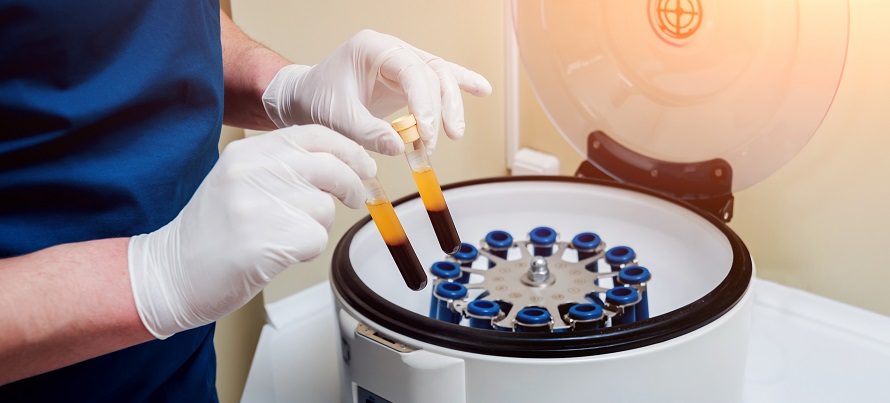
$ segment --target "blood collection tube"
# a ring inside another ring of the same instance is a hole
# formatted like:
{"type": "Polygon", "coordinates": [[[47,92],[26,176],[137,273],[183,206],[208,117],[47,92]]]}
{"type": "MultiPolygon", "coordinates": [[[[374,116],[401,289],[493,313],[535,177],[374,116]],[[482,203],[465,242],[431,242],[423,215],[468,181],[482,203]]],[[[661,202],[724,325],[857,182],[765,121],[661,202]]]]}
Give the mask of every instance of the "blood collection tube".
{"type": "MultiPolygon", "coordinates": [[[[632,248],[625,246],[616,246],[606,251],[604,258],[605,262],[610,268],[610,272],[615,273],[619,272],[623,268],[627,266],[634,265],[637,261],[635,252],[632,248]]],[[[616,279],[612,279],[614,287],[618,285],[618,284],[616,279]]],[[[597,279],[595,284],[600,285],[599,279],[597,279]]]]}
{"type": "Polygon", "coordinates": [[[533,246],[534,254],[537,256],[548,257],[552,255],[554,245],[556,241],[557,235],[556,231],[548,227],[538,227],[529,232],[529,239],[533,246]]]}
{"type": "MultiPolygon", "coordinates": [[[[605,246],[600,237],[596,234],[592,232],[583,232],[578,234],[573,238],[572,243],[573,248],[577,250],[579,262],[580,261],[587,259],[599,253],[605,246]]],[[[597,272],[598,259],[584,266],[590,272],[597,272]]]]}
{"type": "Polygon", "coordinates": [[[449,255],[453,254],[458,251],[461,242],[452,218],[423,142],[420,138],[417,128],[417,123],[413,114],[409,114],[392,122],[392,127],[398,132],[405,144],[405,153],[421,198],[426,209],[439,242],[442,251],[449,255]]]}
{"type": "MultiPolygon", "coordinates": [[[[432,275],[439,279],[447,281],[452,281],[461,277],[462,273],[459,266],[453,262],[443,261],[433,263],[430,270],[432,275]]],[[[438,300],[435,295],[435,289],[431,294],[430,312],[429,316],[434,319],[437,318],[438,300]]]]}
{"type": "Polygon", "coordinates": [[[613,307],[621,307],[618,314],[612,318],[612,325],[614,326],[632,323],[636,321],[635,308],[633,305],[638,301],[639,297],[638,291],[634,288],[625,286],[620,286],[608,290],[606,294],[606,303],[613,307]]]}
{"type": "MultiPolygon", "coordinates": [[[[471,268],[474,261],[478,259],[479,253],[477,248],[471,244],[467,243],[462,243],[457,252],[452,255],[452,258],[462,267],[471,268]]],[[[461,277],[455,281],[466,284],[469,281],[470,273],[464,272],[461,277]]]]}
{"type": "Polygon", "coordinates": [[[366,193],[366,205],[372,218],[389,250],[392,257],[406,284],[411,290],[419,291],[427,285],[427,276],[412,247],[391,203],[378,179],[374,177],[363,181],[366,193]]]}
{"type": "Polygon", "coordinates": [[[453,282],[439,282],[435,289],[435,295],[438,299],[437,306],[437,319],[455,324],[459,324],[462,316],[461,313],[453,311],[449,305],[449,302],[465,298],[468,292],[466,288],[462,284],[453,282]]]}
{"type": "Polygon", "coordinates": [[[617,246],[608,250],[605,254],[605,261],[611,268],[611,272],[617,272],[622,268],[630,265],[636,262],[636,256],[635,252],[632,248],[625,246],[617,246]]]}
{"type": "Polygon", "coordinates": [[[602,327],[604,315],[604,312],[601,306],[593,304],[576,304],[570,308],[567,315],[572,320],[572,330],[585,330],[594,329],[602,327]]]}
{"type": "Polygon", "coordinates": [[[488,246],[492,254],[506,260],[509,249],[513,246],[513,238],[509,233],[499,230],[495,230],[488,233],[485,238],[485,242],[488,246]]]}
{"type": "Polygon", "coordinates": [[[545,309],[534,307],[526,307],[519,311],[516,316],[516,332],[546,332],[551,330],[550,325],[551,314],[545,309]]]}
{"type": "Polygon", "coordinates": [[[620,270],[618,278],[619,283],[631,286],[639,290],[640,296],[640,300],[635,306],[636,321],[644,320],[649,318],[648,299],[648,295],[646,283],[651,279],[651,274],[647,268],[640,266],[629,266],[620,270]]]}
{"type": "Polygon", "coordinates": [[[500,312],[500,307],[497,302],[486,300],[474,300],[467,305],[467,314],[469,317],[469,323],[470,327],[482,329],[493,329],[492,319],[497,317],[500,312]]]}

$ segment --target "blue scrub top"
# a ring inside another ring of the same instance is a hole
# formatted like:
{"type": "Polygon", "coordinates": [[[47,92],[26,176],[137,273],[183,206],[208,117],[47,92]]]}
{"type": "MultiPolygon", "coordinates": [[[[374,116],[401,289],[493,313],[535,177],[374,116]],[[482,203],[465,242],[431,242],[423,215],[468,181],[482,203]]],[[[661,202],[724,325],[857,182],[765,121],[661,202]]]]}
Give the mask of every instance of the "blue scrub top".
{"type": "MultiPolygon", "coordinates": [[[[223,112],[223,83],[218,0],[136,0],[132,1],[76,0],[31,1],[27,0],[0,0],[0,258],[24,254],[58,244],[152,232],[172,220],[187,202],[218,158],[217,147],[223,112]]],[[[213,324],[174,335],[165,341],[153,341],[0,387],[0,402],[83,401],[216,401],[213,324]]]]}

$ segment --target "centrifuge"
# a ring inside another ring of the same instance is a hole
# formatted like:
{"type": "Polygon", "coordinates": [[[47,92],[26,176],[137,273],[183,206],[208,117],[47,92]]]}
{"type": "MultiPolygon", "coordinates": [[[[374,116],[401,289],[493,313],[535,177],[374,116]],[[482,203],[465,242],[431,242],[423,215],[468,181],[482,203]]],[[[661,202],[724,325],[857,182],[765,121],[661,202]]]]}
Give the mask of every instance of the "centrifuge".
{"type": "Polygon", "coordinates": [[[443,253],[421,198],[416,194],[391,202],[427,275],[426,287],[418,292],[406,286],[382,236],[369,216],[355,224],[337,244],[331,267],[332,316],[336,333],[337,376],[328,380],[343,402],[616,402],[727,402],[744,400],[754,299],[755,266],[743,242],[726,224],[732,217],[733,193],[760,182],[792,159],[815,133],[832,102],[845,62],[848,18],[846,0],[729,2],[716,0],[516,0],[513,18],[521,59],[538,100],[562,135],[586,159],[573,177],[533,176],[490,178],[450,184],[442,188],[462,244],[454,253],[443,253]]]}

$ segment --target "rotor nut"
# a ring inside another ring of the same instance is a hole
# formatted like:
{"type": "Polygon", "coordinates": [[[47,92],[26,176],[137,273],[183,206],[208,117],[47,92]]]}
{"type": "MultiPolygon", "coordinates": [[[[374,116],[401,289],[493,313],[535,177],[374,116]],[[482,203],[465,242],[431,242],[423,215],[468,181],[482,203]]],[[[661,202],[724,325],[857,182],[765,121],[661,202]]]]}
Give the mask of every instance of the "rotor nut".
{"type": "Polygon", "coordinates": [[[540,256],[535,256],[531,262],[529,270],[527,276],[528,280],[535,284],[541,284],[546,283],[550,275],[546,260],[540,256]]]}

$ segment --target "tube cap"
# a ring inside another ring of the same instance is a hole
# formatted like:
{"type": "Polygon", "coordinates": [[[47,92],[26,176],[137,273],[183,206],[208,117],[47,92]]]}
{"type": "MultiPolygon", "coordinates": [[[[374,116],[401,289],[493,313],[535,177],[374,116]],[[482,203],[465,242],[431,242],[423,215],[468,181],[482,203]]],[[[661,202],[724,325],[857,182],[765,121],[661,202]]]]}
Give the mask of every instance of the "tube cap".
{"type": "Polygon", "coordinates": [[[617,246],[610,249],[606,252],[605,257],[608,263],[622,264],[632,262],[636,257],[634,250],[632,248],[625,246],[617,246]]]}
{"type": "Polygon", "coordinates": [[[471,315],[482,317],[493,317],[497,316],[500,311],[500,306],[495,302],[487,300],[474,300],[467,305],[467,312],[471,315]]]}
{"type": "Polygon", "coordinates": [[[590,251],[596,249],[602,242],[601,238],[597,234],[590,232],[583,232],[578,234],[573,238],[572,243],[575,249],[583,251],[590,251]]]}
{"type": "Polygon", "coordinates": [[[417,127],[417,121],[413,114],[408,114],[392,122],[391,124],[393,128],[399,135],[402,139],[404,143],[410,143],[416,141],[420,136],[417,127]]]}
{"type": "Polygon", "coordinates": [[[544,309],[535,307],[525,307],[517,313],[516,319],[519,323],[527,325],[542,325],[548,323],[550,319],[550,312],[544,309]]]}
{"type": "Polygon", "coordinates": [[[629,266],[620,270],[618,278],[621,283],[626,284],[641,284],[651,280],[651,274],[646,267],[638,266],[629,266]]]}
{"type": "Polygon", "coordinates": [[[431,269],[431,273],[435,276],[439,278],[450,279],[454,279],[460,277],[462,273],[459,266],[453,262],[443,261],[439,261],[432,264],[431,269]]]}
{"type": "Polygon", "coordinates": [[[461,284],[452,282],[441,282],[436,286],[435,293],[437,297],[444,299],[459,299],[463,298],[467,295],[467,291],[466,287],[461,284]]]}
{"type": "Polygon", "coordinates": [[[603,316],[603,310],[600,306],[592,304],[577,304],[570,307],[568,314],[571,319],[584,321],[601,319],[603,316]]]}
{"type": "Polygon", "coordinates": [[[606,302],[612,304],[620,306],[635,303],[639,298],[639,294],[637,290],[631,287],[622,286],[613,288],[607,291],[606,296],[606,302]]]}
{"type": "Polygon", "coordinates": [[[489,245],[488,246],[494,249],[505,249],[511,247],[513,243],[513,239],[511,235],[504,231],[499,230],[495,230],[488,233],[485,238],[485,242],[489,245]]]}
{"type": "Polygon", "coordinates": [[[543,246],[552,245],[556,242],[557,232],[551,228],[547,227],[537,227],[529,233],[530,240],[532,244],[538,246],[543,246]]]}
{"type": "Polygon", "coordinates": [[[479,253],[476,247],[470,244],[466,243],[461,243],[460,247],[458,251],[452,255],[453,258],[461,262],[470,262],[475,261],[478,257],[479,253]]]}

